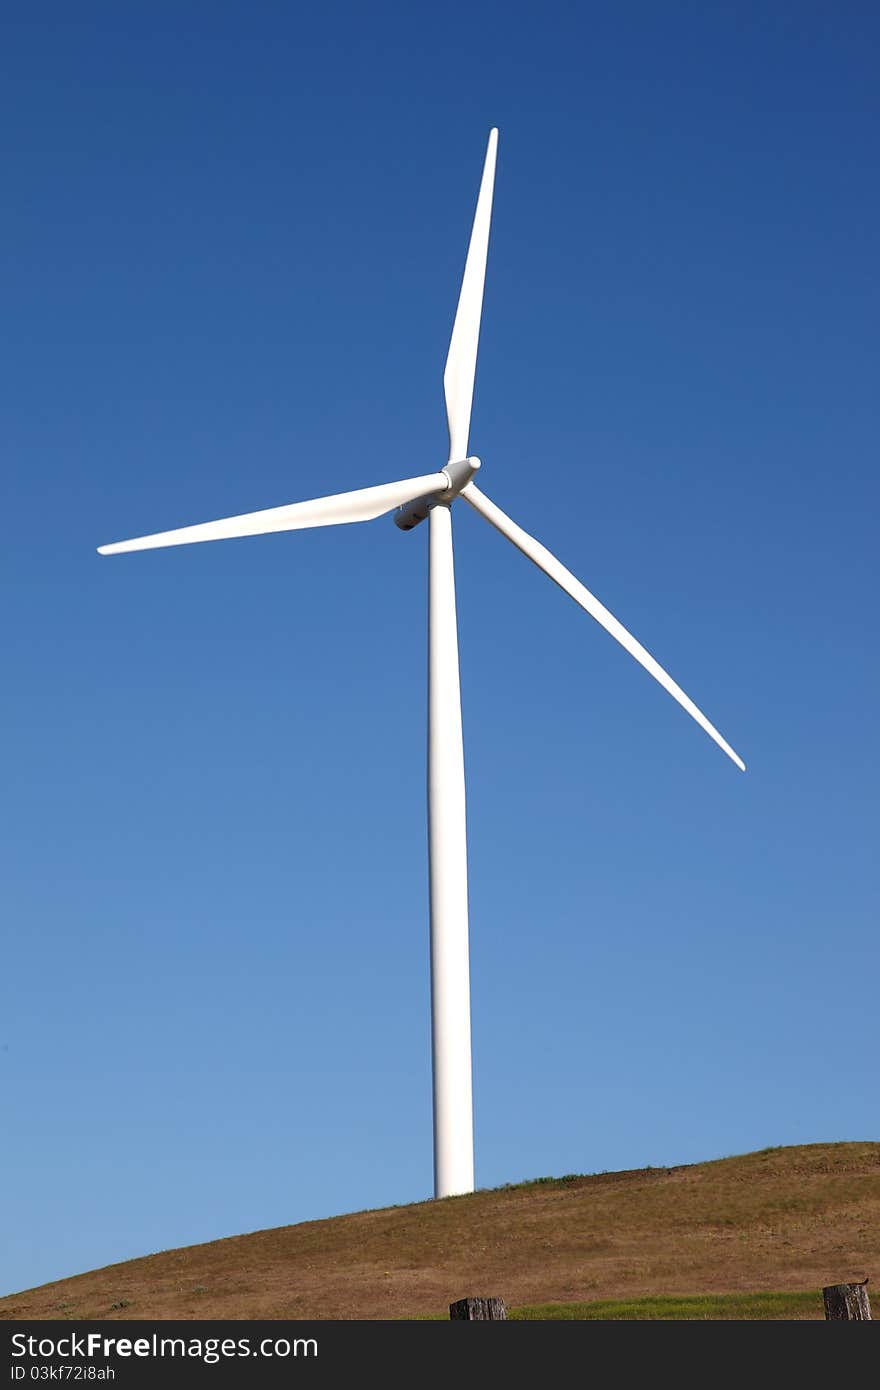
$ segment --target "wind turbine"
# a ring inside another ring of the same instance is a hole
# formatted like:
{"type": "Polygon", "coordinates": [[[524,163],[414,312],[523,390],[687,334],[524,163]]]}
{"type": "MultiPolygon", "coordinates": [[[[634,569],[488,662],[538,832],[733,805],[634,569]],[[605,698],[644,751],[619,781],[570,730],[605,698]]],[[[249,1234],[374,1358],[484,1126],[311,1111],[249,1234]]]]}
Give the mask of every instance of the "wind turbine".
{"type": "Polygon", "coordinates": [[[444,378],[449,437],[449,460],[443,468],[417,477],[172,530],[98,547],[102,555],[275,532],[368,521],[394,510],[397,527],[408,531],[427,518],[429,538],[428,834],[429,852],[434,1150],[435,1196],[441,1197],[474,1191],[465,789],[451,516],[451,504],[460,496],[580,605],[673,697],[743,772],[744,763],[712,724],[653,657],[561,562],[495,505],[473,482],[481,460],[467,454],[494,185],[498,131],[491,129],[444,378]]]}

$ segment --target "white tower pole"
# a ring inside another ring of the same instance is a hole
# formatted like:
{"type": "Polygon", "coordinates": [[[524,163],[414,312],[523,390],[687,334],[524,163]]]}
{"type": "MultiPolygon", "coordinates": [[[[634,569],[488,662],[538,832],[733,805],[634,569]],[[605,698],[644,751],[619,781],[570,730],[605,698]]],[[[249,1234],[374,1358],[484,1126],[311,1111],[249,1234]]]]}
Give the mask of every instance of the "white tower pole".
{"type": "Polygon", "coordinates": [[[466,810],[453,551],[450,507],[438,502],[429,512],[429,653],[428,798],[435,1196],[439,1198],[474,1191],[472,1080],[467,883],[466,810]]]}

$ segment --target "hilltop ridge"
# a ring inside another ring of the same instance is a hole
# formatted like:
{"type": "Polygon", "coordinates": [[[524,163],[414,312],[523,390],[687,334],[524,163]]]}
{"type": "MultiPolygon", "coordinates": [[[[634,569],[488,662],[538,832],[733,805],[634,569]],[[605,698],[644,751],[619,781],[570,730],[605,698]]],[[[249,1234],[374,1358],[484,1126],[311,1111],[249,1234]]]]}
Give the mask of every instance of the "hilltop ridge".
{"type": "Polygon", "coordinates": [[[313,1318],[375,1319],[443,1315],[451,1299],[473,1292],[498,1293],[512,1306],[632,1298],[650,1295],[814,1290],[826,1283],[860,1279],[880,1269],[880,1142],[853,1142],[778,1148],[696,1164],[536,1180],[468,1195],[305,1222],[150,1255],[64,1279],[0,1299],[0,1319],[313,1318]]]}

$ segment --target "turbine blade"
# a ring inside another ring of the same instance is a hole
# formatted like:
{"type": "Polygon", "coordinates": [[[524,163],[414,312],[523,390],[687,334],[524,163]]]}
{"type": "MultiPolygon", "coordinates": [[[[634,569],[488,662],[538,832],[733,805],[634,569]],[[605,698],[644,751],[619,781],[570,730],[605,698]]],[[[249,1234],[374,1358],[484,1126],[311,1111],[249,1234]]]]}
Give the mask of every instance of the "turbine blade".
{"type": "Polygon", "coordinates": [[[585,586],[578,581],[544,546],[510,519],[471,482],[463,488],[461,495],[469,504],[527,556],[534,564],[551,578],[624,647],[687,712],[741,770],[745,772],[745,764],[706,717],[662,667],[585,586]]]}
{"type": "Polygon", "coordinates": [[[485,278],[497,150],[498,131],[494,127],[490,132],[479,194],[455,320],[444,375],[444,387],[449,433],[449,461],[453,462],[467,457],[469,431],[485,278]]]}
{"type": "Polygon", "coordinates": [[[433,474],[282,506],[154,534],[98,547],[98,552],[103,555],[275,532],[368,521],[426,494],[444,491],[450,486],[446,473],[438,472],[433,474]]]}

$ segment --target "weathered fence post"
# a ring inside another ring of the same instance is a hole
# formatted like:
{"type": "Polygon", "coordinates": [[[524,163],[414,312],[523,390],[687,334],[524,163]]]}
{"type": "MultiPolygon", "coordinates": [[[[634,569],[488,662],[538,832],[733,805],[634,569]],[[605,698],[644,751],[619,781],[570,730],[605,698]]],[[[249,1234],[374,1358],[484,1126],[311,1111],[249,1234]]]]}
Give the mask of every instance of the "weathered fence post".
{"type": "Polygon", "coordinates": [[[449,1315],[451,1320],[457,1319],[472,1320],[507,1320],[507,1310],[503,1299],[494,1297],[487,1298],[471,1297],[466,1297],[449,1304],[449,1315]]]}
{"type": "Polygon", "coordinates": [[[872,1320],[866,1280],[860,1283],[831,1285],[823,1288],[823,1296],[826,1320],[872,1320]]]}

